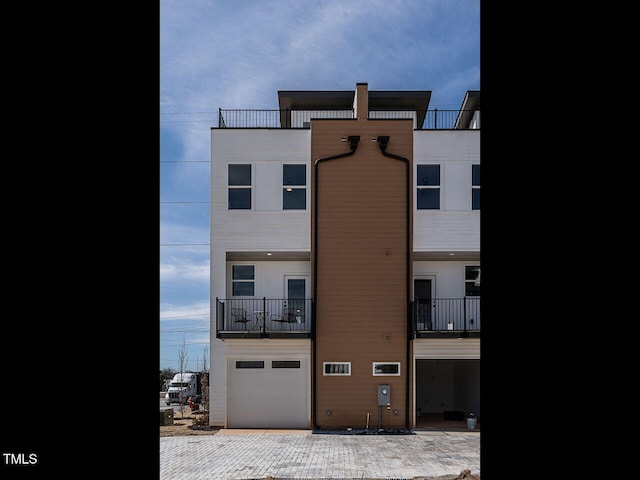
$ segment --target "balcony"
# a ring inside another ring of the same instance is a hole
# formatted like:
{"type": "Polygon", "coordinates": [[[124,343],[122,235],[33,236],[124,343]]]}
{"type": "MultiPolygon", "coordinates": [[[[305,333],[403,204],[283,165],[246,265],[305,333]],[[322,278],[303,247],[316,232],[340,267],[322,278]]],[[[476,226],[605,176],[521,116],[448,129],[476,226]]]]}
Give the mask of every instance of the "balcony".
{"type": "Polygon", "coordinates": [[[426,301],[417,299],[412,303],[413,328],[414,338],[436,338],[459,337],[480,337],[481,324],[480,307],[480,297],[451,298],[437,298],[426,301]]]}
{"type": "Polygon", "coordinates": [[[312,300],[308,299],[222,299],[216,298],[216,338],[311,338],[312,300]]]}
{"type": "MultiPolygon", "coordinates": [[[[313,305],[312,299],[269,299],[265,298],[243,299],[216,299],[216,338],[312,338],[313,305]]],[[[435,298],[428,301],[417,299],[410,305],[413,338],[439,338],[480,337],[481,324],[480,307],[480,297],[464,297],[462,298],[435,298]]]]}
{"type": "MultiPolygon", "coordinates": [[[[354,113],[352,109],[344,110],[279,110],[219,109],[219,128],[265,128],[288,129],[309,129],[311,119],[354,119],[354,113]]],[[[415,130],[456,130],[479,129],[479,123],[472,121],[478,118],[479,110],[434,110],[369,110],[369,119],[413,119],[415,130]]]]}

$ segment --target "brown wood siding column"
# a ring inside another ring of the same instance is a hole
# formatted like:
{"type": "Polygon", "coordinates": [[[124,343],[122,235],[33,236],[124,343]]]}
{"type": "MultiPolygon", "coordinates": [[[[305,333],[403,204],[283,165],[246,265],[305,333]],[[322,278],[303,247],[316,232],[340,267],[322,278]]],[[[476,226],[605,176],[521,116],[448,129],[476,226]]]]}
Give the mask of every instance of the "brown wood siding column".
{"type": "Polygon", "coordinates": [[[382,155],[377,143],[371,141],[371,136],[388,135],[391,139],[387,150],[411,160],[413,149],[412,120],[313,120],[312,125],[311,145],[312,161],[312,188],[317,189],[317,203],[312,201],[312,230],[312,248],[315,259],[312,274],[315,281],[314,394],[314,424],[321,428],[363,428],[369,412],[369,427],[397,428],[407,426],[411,367],[408,363],[407,308],[411,296],[410,287],[411,221],[411,182],[407,180],[407,169],[412,165],[382,155]],[[318,163],[317,168],[313,166],[316,159],[348,151],[348,146],[339,139],[351,135],[359,135],[361,139],[354,155],[318,163]],[[372,376],[372,362],[400,362],[401,376],[372,376]],[[351,362],[351,375],[342,377],[323,375],[323,362],[351,362]],[[391,409],[377,407],[377,389],[380,384],[391,385],[391,409]]]}

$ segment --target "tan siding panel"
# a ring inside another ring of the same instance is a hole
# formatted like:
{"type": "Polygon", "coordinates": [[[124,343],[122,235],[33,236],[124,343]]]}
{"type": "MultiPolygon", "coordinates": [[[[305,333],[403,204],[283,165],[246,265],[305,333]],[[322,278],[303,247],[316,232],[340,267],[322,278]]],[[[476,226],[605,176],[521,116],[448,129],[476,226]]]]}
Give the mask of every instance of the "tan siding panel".
{"type": "Polygon", "coordinates": [[[312,206],[312,215],[317,213],[316,318],[316,400],[317,424],[321,427],[363,427],[369,412],[371,427],[378,425],[377,385],[392,384],[392,410],[389,416],[385,406],[381,420],[384,426],[398,427],[406,424],[407,377],[406,354],[407,303],[409,294],[407,290],[407,243],[411,230],[407,228],[407,211],[412,207],[408,198],[407,163],[382,156],[377,143],[371,142],[371,136],[391,135],[388,151],[410,158],[412,151],[412,131],[410,122],[312,122],[312,159],[348,151],[348,144],[336,145],[341,136],[360,135],[361,139],[355,155],[317,163],[317,204],[312,206]],[[323,376],[322,366],[324,361],[351,362],[351,376],[323,376]],[[372,376],[372,363],[381,362],[401,362],[401,376],[372,376]]]}

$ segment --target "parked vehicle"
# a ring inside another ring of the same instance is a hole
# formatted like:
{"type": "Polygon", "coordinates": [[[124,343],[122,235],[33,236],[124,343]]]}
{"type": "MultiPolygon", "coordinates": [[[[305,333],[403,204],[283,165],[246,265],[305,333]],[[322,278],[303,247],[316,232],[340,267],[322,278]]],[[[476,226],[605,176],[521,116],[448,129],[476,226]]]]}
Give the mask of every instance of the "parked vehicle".
{"type": "Polygon", "coordinates": [[[186,404],[188,400],[191,396],[194,402],[199,403],[201,399],[202,381],[202,374],[199,372],[185,372],[181,374],[177,373],[172,380],[165,396],[165,401],[167,405],[171,405],[172,403],[181,404],[186,404]]]}

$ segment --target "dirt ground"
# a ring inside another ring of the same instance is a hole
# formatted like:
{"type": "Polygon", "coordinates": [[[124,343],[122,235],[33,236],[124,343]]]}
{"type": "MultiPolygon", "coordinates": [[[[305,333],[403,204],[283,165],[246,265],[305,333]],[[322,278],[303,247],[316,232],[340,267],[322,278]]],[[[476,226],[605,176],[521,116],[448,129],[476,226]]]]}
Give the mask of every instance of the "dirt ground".
{"type": "Polygon", "coordinates": [[[173,419],[173,424],[159,426],[160,430],[160,437],[195,435],[212,435],[220,430],[216,427],[211,427],[207,425],[205,420],[206,412],[200,411],[191,411],[189,407],[185,405],[183,413],[180,410],[180,406],[176,405],[172,407],[174,412],[173,419]],[[196,422],[205,422],[205,425],[198,425],[193,423],[196,422]]]}

